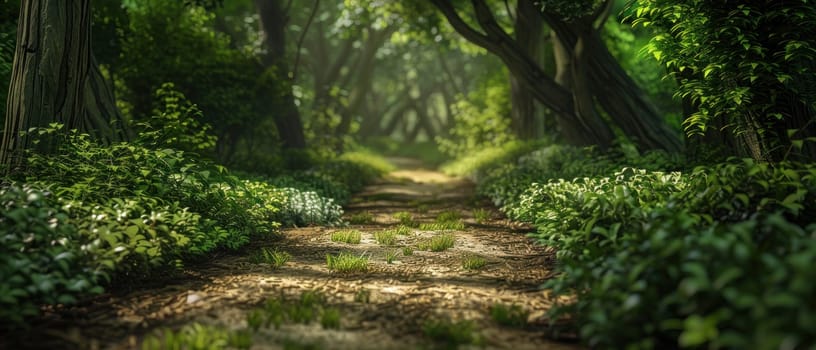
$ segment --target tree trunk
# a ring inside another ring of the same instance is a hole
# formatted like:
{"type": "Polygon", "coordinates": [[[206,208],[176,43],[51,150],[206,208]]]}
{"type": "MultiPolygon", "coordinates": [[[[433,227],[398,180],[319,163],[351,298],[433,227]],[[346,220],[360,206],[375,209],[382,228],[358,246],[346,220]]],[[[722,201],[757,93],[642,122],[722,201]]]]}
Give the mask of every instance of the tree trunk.
{"type": "MultiPolygon", "coordinates": [[[[582,32],[588,33],[584,39],[580,61],[588,65],[570,69],[570,75],[586,76],[587,82],[578,81],[578,85],[590,90],[592,98],[596,100],[629,137],[644,149],[662,148],[671,151],[679,150],[681,146],[678,133],[671,132],[661,117],[643,97],[642,93],[617,63],[605,47],[592,23],[597,16],[588,21],[588,29],[582,28],[573,22],[567,23],[558,18],[544,14],[543,19],[555,32],[564,49],[569,51],[569,57],[575,58],[573,51],[582,32]]],[[[446,0],[430,0],[445,16],[454,29],[469,41],[498,56],[508,68],[529,90],[534,97],[553,112],[569,143],[581,145],[588,144],[610,144],[612,140],[607,126],[602,126],[594,116],[598,113],[588,113],[588,100],[586,91],[578,91],[577,95],[582,101],[575,102],[576,93],[558,83],[555,79],[547,76],[538,64],[523,52],[517,41],[510,37],[496,21],[489,6],[482,0],[471,0],[481,31],[474,28],[458,14],[452,3],[446,0]],[[586,111],[575,110],[579,106],[586,111]]]]}
{"type": "MultiPolygon", "coordinates": [[[[274,121],[284,149],[304,149],[306,145],[303,127],[299,111],[296,105],[289,76],[289,69],[285,53],[285,32],[288,16],[283,6],[282,0],[254,0],[259,13],[264,42],[267,52],[264,61],[267,67],[275,67],[278,79],[282,80],[282,89],[275,89],[274,93],[281,94],[274,99],[281,102],[276,108],[270,108],[270,112],[274,114],[274,121]]],[[[268,99],[268,96],[259,96],[261,100],[268,99]]]]}
{"type": "MultiPolygon", "coordinates": [[[[520,79],[511,74],[510,79],[511,109],[511,125],[515,135],[521,139],[527,140],[536,138],[536,106],[534,97],[524,85],[520,79]]],[[[535,61],[539,61],[538,52],[542,39],[543,22],[536,6],[533,2],[520,0],[517,4],[516,16],[514,28],[516,39],[524,53],[535,61]]]]}
{"type": "Polygon", "coordinates": [[[83,130],[95,136],[95,138],[103,143],[108,144],[120,141],[126,141],[132,138],[131,131],[125,119],[120,110],[116,107],[114,94],[112,88],[105,79],[101,72],[98,64],[92,54],[91,56],[91,63],[86,82],[84,103],[86,108],[83,120],[83,130]]]}
{"type": "MultiPolygon", "coordinates": [[[[18,23],[17,43],[7,102],[3,140],[0,146],[0,164],[8,165],[10,170],[23,164],[22,152],[33,146],[31,137],[23,137],[19,134],[33,127],[45,127],[52,123],[62,123],[68,129],[82,129],[88,126],[82,121],[86,111],[84,103],[87,77],[90,64],[90,0],[65,1],[61,0],[24,0],[21,4],[20,19],[18,23]]],[[[52,152],[55,145],[49,142],[42,142],[36,146],[40,152],[52,152]]]]}
{"type": "Polygon", "coordinates": [[[634,142],[644,149],[653,149],[660,148],[670,151],[681,151],[682,143],[677,132],[669,128],[656,108],[646,97],[642,91],[623,69],[607,48],[591,20],[578,20],[568,23],[544,14],[545,19],[552,29],[554,34],[566,49],[575,48],[580,37],[584,39],[584,47],[587,60],[583,63],[587,74],[594,98],[617,126],[634,142]]]}

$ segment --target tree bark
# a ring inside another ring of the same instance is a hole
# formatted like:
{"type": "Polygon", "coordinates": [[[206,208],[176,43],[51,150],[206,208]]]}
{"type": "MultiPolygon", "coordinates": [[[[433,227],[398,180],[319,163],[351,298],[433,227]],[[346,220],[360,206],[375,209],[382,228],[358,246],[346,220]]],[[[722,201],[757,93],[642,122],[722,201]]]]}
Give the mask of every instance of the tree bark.
{"type": "MultiPolygon", "coordinates": [[[[286,42],[285,37],[285,28],[288,21],[288,15],[283,6],[282,0],[254,0],[259,13],[263,39],[267,52],[264,58],[265,66],[274,67],[283,87],[273,92],[280,94],[280,105],[275,108],[271,108],[274,115],[274,121],[284,149],[304,149],[306,145],[303,126],[299,111],[296,105],[289,76],[289,69],[285,53],[286,42]]],[[[260,100],[268,99],[268,96],[259,96],[260,100]]]]}
{"type": "MultiPolygon", "coordinates": [[[[85,100],[86,81],[90,64],[90,0],[63,1],[59,0],[24,0],[21,4],[20,18],[18,23],[17,43],[7,102],[3,140],[0,146],[0,164],[8,165],[10,170],[23,164],[23,151],[33,146],[31,138],[19,134],[33,127],[45,127],[52,123],[62,123],[68,129],[83,129],[88,127],[83,120],[86,115],[85,100]]],[[[36,146],[39,152],[52,152],[55,145],[49,142],[42,142],[36,146]]]]}
{"type": "MultiPolygon", "coordinates": [[[[516,136],[523,140],[536,139],[536,107],[534,97],[519,78],[511,74],[510,79],[511,109],[511,126],[516,136]]],[[[533,2],[520,0],[517,4],[514,31],[516,39],[524,53],[537,62],[539,61],[538,52],[542,39],[543,22],[537,8],[533,2]]]]}
{"type": "MultiPolygon", "coordinates": [[[[496,21],[489,6],[482,0],[470,0],[476,15],[476,19],[483,32],[478,31],[463,20],[448,0],[430,0],[443,14],[454,29],[471,42],[498,56],[505,64],[514,76],[518,78],[537,100],[554,112],[567,142],[580,145],[591,144],[609,145],[613,142],[608,126],[596,129],[602,125],[595,117],[598,113],[589,113],[586,92],[578,92],[581,101],[575,102],[575,93],[544,73],[540,66],[521,49],[518,43],[506,33],[496,21]],[[575,110],[579,106],[585,111],[575,110]]],[[[570,68],[570,75],[577,73],[579,77],[585,75],[589,81],[578,84],[591,89],[591,95],[631,139],[644,149],[660,148],[672,151],[680,150],[679,135],[670,131],[655,110],[643,97],[642,93],[611,56],[594,28],[584,39],[581,46],[583,51],[579,61],[589,67],[570,68]]],[[[553,29],[573,62],[575,58],[573,51],[584,29],[576,27],[545,14],[543,19],[553,29]]],[[[599,18],[600,13],[592,18],[599,18]]],[[[588,25],[592,28],[592,20],[588,25]]]]}

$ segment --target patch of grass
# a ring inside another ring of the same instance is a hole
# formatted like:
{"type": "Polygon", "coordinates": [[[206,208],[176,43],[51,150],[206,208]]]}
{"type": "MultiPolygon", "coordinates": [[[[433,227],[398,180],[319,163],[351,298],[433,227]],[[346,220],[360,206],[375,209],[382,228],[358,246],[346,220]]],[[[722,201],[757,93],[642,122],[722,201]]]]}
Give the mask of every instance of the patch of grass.
{"type": "Polygon", "coordinates": [[[463,230],[465,227],[464,223],[460,221],[450,221],[446,222],[423,223],[419,225],[419,229],[425,231],[435,231],[458,230],[463,230]]]}
{"type": "Polygon", "coordinates": [[[400,224],[405,226],[412,227],[416,227],[420,224],[418,222],[410,212],[405,211],[401,211],[393,214],[393,218],[399,221],[400,224]]]}
{"type": "Polygon", "coordinates": [[[459,345],[480,345],[482,342],[481,336],[477,333],[475,324],[471,321],[464,320],[456,322],[448,320],[438,320],[428,319],[423,323],[422,328],[423,334],[427,337],[435,341],[444,343],[452,347],[456,347],[459,345]]]}
{"type": "Polygon", "coordinates": [[[362,233],[358,230],[341,230],[332,232],[331,237],[331,241],[344,243],[351,244],[359,244],[361,240],[362,233]]]}
{"type": "Polygon", "coordinates": [[[393,230],[397,235],[410,235],[413,231],[411,227],[404,225],[400,225],[396,227],[389,230],[393,230]]]}
{"type": "Polygon", "coordinates": [[[277,250],[277,249],[262,248],[249,256],[250,262],[257,264],[269,264],[274,268],[278,268],[283,266],[287,262],[291,259],[291,255],[289,253],[277,250]]]}
{"type": "Polygon", "coordinates": [[[379,244],[383,245],[392,246],[396,244],[397,240],[397,233],[393,230],[385,230],[379,231],[374,233],[374,237],[379,244]]]}
{"type": "Polygon", "coordinates": [[[427,250],[435,252],[441,252],[453,247],[455,243],[455,236],[450,233],[445,233],[433,237],[426,241],[422,242],[417,247],[422,250],[427,250]]]}
{"type": "Polygon", "coordinates": [[[403,256],[409,256],[413,255],[413,248],[411,247],[405,246],[407,247],[403,247],[402,250],[403,256]]]}
{"type": "Polygon", "coordinates": [[[337,255],[333,255],[327,254],[326,257],[327,266],[329,270],[343,273],[368,272],[368,266],[369,258],[365,256],[356,256],[347,252],[342,252],[337,255]]]}
{"type": "Polygon", "coordinates": [[[471,270],[477,270],[482,268],[487,265],[487,260],[481,256],[469,254],[464,257],[462,261],[462,265],[464,269],[471,270]]]}
{"type": "Polygon", "coordinates": [[[349,223],[355,225],[359,225],[370,224],[374,222],[374,218],[372,214],[369,212],[357,212],[359,213],[352,214],[349,218],[349,223]]]}
{"type": "Polygon", "coordinates": [[[328,329],[339,329],[341,322],[341,315],[339,310],[335,308],[328,308],[323,310],[320,321],[323,328],[328,329]]]}
{"type": "Polygon", "coordinates": [[[461,215],[456,211],[451,210],[447,210],[442,212],[441,212],[437,215],[436,220],[436,222],[443,222],[458,221],[461,219],[461,215]]]}
{"type": "Polygon", "coordinates": [[[426,204],[420,204],[416,206],[417,213],[422,214],[426,214],[429,210],[429,206],[426,204]]]}
{"type": "Polygon", "coordinates": [[[396,250],[389,250],[385,252],[385,256],[386,262],[391,265],[396,258],[398,253],[398,250],[394,249],[396,250]]]}
{"type": "Polygon", "coordinates": [[[479,224],[483,224],[484,223],[490,219],[490,213],[488,210],[481,208],[477,208],[479,209],[474,209],[472,213],[475,221],[479,224]]]}
{"type": "Polygon", "coordinates": [[[527,326],[527,320],[529,313],[522,308],[521,306],[513,304],[514,305],[508,305],[496,303],[490,309],[491,318],[500,325],[510,327],[522,328],[527,326]]]}
{"type": "Polygon", "coordinates": [[[354,301],[356,302],[365,303],[369,303],[370,301],[370,296],[371,294],[369,290],[365,289],[361,289],[355,294],[354,301]]]}
{"type": "Polygon", "coordinates": [[[141,345],[142,350],[165,349],[221,349],[226,348],[249,349],[252,345],[252,334],[246,330],[241,330],[235,331],[213,326],[205,325],[198,323],[193,323],[182,328],[177,331],[167,328],[163,328],[158,330],[144,339],[141,345]]]}

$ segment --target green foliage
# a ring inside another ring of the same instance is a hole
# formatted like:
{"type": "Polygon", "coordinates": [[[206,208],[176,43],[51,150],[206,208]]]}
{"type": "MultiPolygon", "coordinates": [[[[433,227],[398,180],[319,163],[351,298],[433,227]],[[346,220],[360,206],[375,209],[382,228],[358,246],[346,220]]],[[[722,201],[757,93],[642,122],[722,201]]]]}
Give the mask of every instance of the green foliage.
{"type": "Polygon", "coordinates": [[[816,56],[816,44],[813,40],[813,25],[816,21],[816,7],[809,1],[744,3],[714,2],[699,0],[672,1],[658,0],[639,0],[634,11],[634,23],[654,28],[655,34],[648,51],[669,70],[671,77],[680,82],[677,95],[698,106],[699,110],[683,122],[688,134],[703,134],[707,129],[725,126],[732,134],[744,136],[742,143],[753,151],[753,158],[778,160],[787,156],[792,139],[787,134],[788,129],[794,129],[800,140],[813,135],[813,118],[816,108],[816,81],[812,62],[816,56]]]}
{"type": "Polygon", "coordinates": [[[449,163],[444,165],[440,170],[449,175],[460,176],[473,175],[478,177],[482,171],[493,167],[497,164],[509,162],[530,151],[534,145],[517,142],[510,142],[494,147],[485,147],[464,155],[449,163]]]}
{"type": "Polygon", "coordinates": [[[52,194],[26,186],[11,185],[0,189],[0,232],[4,232],[0,239],[0,302],[0,320],[22,322],[24,317],[36,315],[41,304],[69,304],[75,302],[83,293],[101,293],[100,283],[107,279],[111,269],[105,266],[109,261],[97,261],[83,246],[86,242],[71,221],[71,215],[52,194]]]}
{"type": "Polygon", "coordinates": [[[331,241],[336,242],[340,242],[350,244],[359,244],[361,240],[362,233],[358,230],[342,230],[333,232],[330,237],[331,241]]]}
{"type": "Polygon", "coordinates": [[[453,127],[450,131],[450,138],[437,137],[437,142],[440,150],[446,154],[456,157],[480,149],[504,145],[514,138],[510,129],[510,114],[509,85],[505,82],[506,76],[498,74],[478,89],[470,93],[467,98],[460,95],[453,107],[453,127]]]}
{"type": "Polygon", "coordinates": [[[198,323],[193,323],[175,331],[171,329],[161,329],[146,337],[141,344],[142,350],[167,349],[213,350],[226,348],[245,349],[249,349],[252,345],[252,335],[245,331],[232,331],[219,327],[211,326],[198,323]]]}
{"type": "Polygon", "coordinates": [[[815,343],[812,296],[815,290],[805,281],[814,277],[804,262],[814,258],[816,226],[810,213],[816,206],[816,165],[791,163],[766,164],[740,158],[684,171],[664,171],[676,167],[677,161],[660,153],[637,157],[625,148],[605,155],[585,150],[552,146],[523,157],[513,165],[496,165],[479,188],[493,195],[510,217],[536,224],[535,237],[544,245],[556,249],[561,275],[547,284],[558,295],[578,297],[555,308],[554,319],[566,314],[573,316],[582,339],[592,347],[611,348],[709,347],[714,348],[777,348],[783,344],[805,348],[815,343]],[[509,189],[516,186],[525,190],[509,189]]]}
{"type": "Polygon", "coordinates": [[[476,326],[472,321],[462,320],[464,321],[453,321],[445,319],[426,319],[422,325],[422,331],[425,336],[437,342],[442,342],[451,347],[457,347],[460,345],[479,345],[483,342],[482,337],[477,333],[476,326]]]}
{"type": "Polygon", "coordinates": [[[377,242],[382,245],[392,246],[396,244],[397,240],[397,236],[395,231],[391,230],[381,230],[383,231],[378,231],[374,233],[374,237],[377,242]]]}
{"type": "Polygon", "coordinates": [[[530,313],[526,311],[519,305],[509,305],[497,303],[490,307],[491,318],[500,325],[507,327],[522,328],[527,326],[527,320],[530,313]]]}
{"type": "Polygon", "coordinates": [[[207,124],[203,124],[198,120],[203,117],[202,113],[195,104],[190,103],[182,93],[178,91],[172,83],[165,83],[156,91],[154,99],[157,105],[148,121],[139,125],[142,130],[139,135],[139,141],[152,148],[171,148],[188,152],[194,152],[204,155],[211,155],[214,151],[217,137],[210,135],[212,127],[207,124]]]}
{"type": "Polygon", "coordinates": [[[478,270],[482,268],[487,265],[487,260],[483,257],[477,255],[470,254],[463,256],[462,263],[462,267],[467,270],[478,270]]]}
{"type": "Polygon", "coordinates": [[[482,224],[490,220],[491,214],[489,210],[482,208],[478,208],[473,210],[472,214],[476,223],[481,224],[482,224]]]}
{"type": "Polygon", "coordinates": [[[333,308],[327,308],[329,309],[324,309],[320,317],[320,322],[322,327],[328,329],[339,329],[341,325],[341,314],[339,309],[333,308]]]}
{"type": "Polygon", "coordinates": [[[413,248],[406,246],[407,247],[403,247],[402,250],[403,256],[409,256],[413,255],[413,248]]]}
{"type": "Polygon", "coordinates": [[[268,264],[275,268],[280,268],[287,262],[291,259],[291,254],[275,249],[263,248],[250,255],[250,261],[257,264],[268,264]]]}
{"type": "Polygon", "coordinates": [[[335,203],[333,199],[323,197],[314,192],[308,191],[303,191],[293,188],[283,188],[280,191],[286,199],[277,217],[278,221],[285,225],[297,226],[316,225],[338,225],[342,223],[342,216],[343,212],[341,206],[335,203]]]}
{"type": "Polygon", "coordinates": [[[326,257],[327,266],[330,270],[342,273],[362,273],[368,271],[368,266],[369,258],[363,255],[357,256],[347,252],[342,252],[336,255],[327,254],[326,257]]]}
{"type": "Polygon", "coordinates": [[[398,253],[398,250],[394,249],[395,250],[389,250],[385,252],[385,259],[387,263],[388,264],[392,264],[393,262],[396,258],[398,253]]]}
{"type": "Polygon", "coordinates": [[[357,212],[359,213],[352,214],[349,218],[349,223],[353,225],[360,225],[371,224],[375,221],[373,215],[369,212],[357,212]]]}
{"type": "Polygon", "coordinates": [[[435,236],[426,241],[422,242],[416,247],[421,250],[428,250],[434,252],[439,252],[444,251],[454,246],[456,240],[454,235],[450,233],[444,233],[435,236]]]}
{"type": "Polygon", "coordinates": [[[457,211],[449,211],[440,212],[437,217],[433,223],[422,223],[418,226],[420,230],[436,231],[445,230],[462,230],[465,226],[460,217],[460,215],[457,211]]]}
{"type": "Polygon", "coordinates": [[[393,218],[399,221],[402,226],[413,227],[418,227],[419,223],[410,212],[405,211],[401,211],[393,214],[393,218]]]}

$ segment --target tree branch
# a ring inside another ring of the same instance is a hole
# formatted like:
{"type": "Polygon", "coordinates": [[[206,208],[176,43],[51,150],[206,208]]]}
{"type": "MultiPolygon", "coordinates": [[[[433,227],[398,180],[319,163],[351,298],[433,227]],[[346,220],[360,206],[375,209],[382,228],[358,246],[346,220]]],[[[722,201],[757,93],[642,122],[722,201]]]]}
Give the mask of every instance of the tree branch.
{"type": "Polygon", "coordinates": [[[302,32],[298,41],[296,56],[292,72],[291,80],[295,81],[297,76],[301,55],[301,49],[306,35],[314,19],[320,4],[320,0],[315,0],[311,13],[308,19],[307,23],[302,32]]]}

